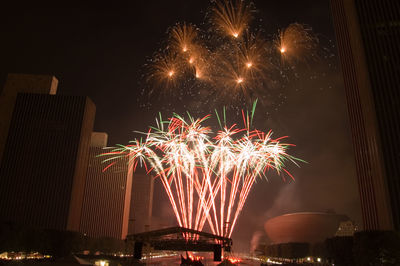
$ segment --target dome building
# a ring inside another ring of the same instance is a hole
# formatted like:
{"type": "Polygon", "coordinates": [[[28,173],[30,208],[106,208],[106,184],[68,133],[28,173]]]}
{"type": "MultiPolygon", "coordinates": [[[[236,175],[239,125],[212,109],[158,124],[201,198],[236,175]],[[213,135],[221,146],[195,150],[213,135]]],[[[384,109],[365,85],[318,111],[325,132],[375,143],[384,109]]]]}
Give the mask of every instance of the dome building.
{"type": "Polygon", "coordinates": [[[317,212],[300,212],[298,213],[292,213],[274,217],[268,220],[264,225],[265,230],[269,238],[273,244],[288,243],[292,243],[294,242],[301,243],[305,242],[310,243],[315,243],[322,242],[327,238],[334,237],[341,222],[350,220],[346,215],[341,215],[333,213],[317,212]]]}

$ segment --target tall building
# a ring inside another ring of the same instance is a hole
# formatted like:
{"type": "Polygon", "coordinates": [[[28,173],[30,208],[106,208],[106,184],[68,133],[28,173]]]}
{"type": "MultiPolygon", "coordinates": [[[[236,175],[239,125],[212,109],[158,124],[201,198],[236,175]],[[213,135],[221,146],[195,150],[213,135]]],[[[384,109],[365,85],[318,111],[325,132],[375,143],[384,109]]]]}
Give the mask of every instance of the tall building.
{"type": "Polygon", "coordinates": [[[153,201],[153,197],[154,177],[150,175],[143,173],[137,172],[133,174],[132,193],[132,199],[130,219],[130,223],[129,234],[134,234],[152,230],[151,226],[151,222],[153,201]]]}
{"type": "Polygon", "coordinates": [[[55,95],[57,90],[58,80],[52,76],[40,75],[18,74],[9,74],[7,78],[6,83],[0,96],[0,163],[1,160],[8,133],[9,127],[10,125],[15,102],[18,93],[29,93],[48,94],[55,95]]]}
{"type": "Polygon", "coordinates": [[[396,0],[331,0],[331,6],[336,34],[338,49],[342,67],[350,121],[364,225],[364,230],[400,230],[400,84],[400,1],[396,0]]]}
{"type": "Polygon", "coordinates": [[[29,75],[10,75],[7,81],[0,101],[8,104],[8,109],[2,109],[1,117],[7,119],[11,116],[9,124],[2,125],[2,135],[7,128],[7,134],[0,166],[0,220],[30,226],[63,230],[79,231],[82,203],[89,152],[90,139],[95,117],[95,106],[89,98],[84,97],[55,95],[57,84],[55,77],[36,77],[29,75]]]}
{"type": "Polygon", "coordinates": [[[129,158],[121,158],[106,171],[102,171],[108,166],[103,163],[104,157],[99,156],[107,151],[103,148],[107,146],[107,133],[93,132],[92,135],[89,156],[89,160],[82,211],[82,215],[80,231],[85,234],[92,237],[110,237],[120,239],[125,239],[128,232],[129,212],[131,199],[132,179],[132,168],[129,164],[129,158]]]}

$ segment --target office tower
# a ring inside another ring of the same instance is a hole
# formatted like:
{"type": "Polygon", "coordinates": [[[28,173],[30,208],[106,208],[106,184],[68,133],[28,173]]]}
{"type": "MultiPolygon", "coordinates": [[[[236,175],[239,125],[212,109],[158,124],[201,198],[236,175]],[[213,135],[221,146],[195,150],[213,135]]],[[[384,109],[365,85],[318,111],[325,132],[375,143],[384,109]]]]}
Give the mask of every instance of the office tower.
{"type": "Polygon", "coordinates": [[[400,230],[400,101],[400,1],[396,0],[331,0],[331,6],[336,34],[338,49],[342,67],[350,121],[362,209],[365,230],[400,230]]]}
{"type": "Polygon", "coordinates": [[[2,156],[3,152],[6,141],[14,107],[15,102],[18,93],[28,93],[49,94],[54,95],[57,89],[58,81],[55,77],[51,76],[39,75],[17,74],[8,74],[6,82],[2,92],[0,96],[0,163],[2,156]]]}
{"type": "Polygon", "coordinates": [[[95,107],[91,100],[86,97],[56,95],[56,80],[52,77],[39,77],[38,90],[31,91],[30,88],[36,88],[35,77],[28,75],[10,75],[2,95],[16,100],[10,104],[13,108],[8,130],[8,135],[4,147],[3,155],[0,167],[0,221],[11,222],[28,226],[64,230],[79,231],[82,203],[88,159],[90,139],[94,121],[95,107]]]}
{"type": "Polygon", "coordinates": [[[129,164],[129,157],[118,159],[115,164],[110,167],[105,171],[102,171],[107,167],[107,163],[103,163],[104,158],[100,155],[108,151],[103,149],[107,146],[107,133],[93,132],[92,135],[89,156],[89,160],[84,197],[82,211],[82,215],[80,231],[85,234],[92,237],[110,237],[120,239],[125,239],[128,232],[129,212],[131,199],[132,179],[132,168],[129,164]]]}
{"type": "Polygon", "coordinates": [[[153,195],[154,177],[138,171],[133,174],[132,191],[132,199],[130,219],[130,223],[129,234],[134,234],[143,232],[151,230],[151,222],[153,199],[153,195]]]}

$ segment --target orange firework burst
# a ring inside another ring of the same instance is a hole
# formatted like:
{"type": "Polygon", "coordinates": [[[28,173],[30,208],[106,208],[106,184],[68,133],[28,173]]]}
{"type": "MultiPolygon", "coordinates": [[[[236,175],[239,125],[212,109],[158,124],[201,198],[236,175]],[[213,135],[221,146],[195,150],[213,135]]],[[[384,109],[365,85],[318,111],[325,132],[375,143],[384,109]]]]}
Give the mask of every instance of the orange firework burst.
{"type": "Polygon", "coordinates": [[[308,58],[313,55],[313,53],[316,48],[318,43],[318,39],[312,32],[311,28],[308,28],[304,25],[297,23],[291,24],[285,29],[280,32],[279,37],[275,40],[275,44],[276,48],[281,54],[282,61],[290,63],[293,63],[293,61],[302,61],[308,58]]]}
{"type": "Polygon", "coordinates": [[[244,39],[239,48],[240,50],[240,57],[241,63],[245,71],[247,77],[253,80],[260,80],[265,78],[267,73],[271,70],[272,67],[269,61],[268,46],[267,42],[261,36],[261,34],[246,34],[244,39]]]}
{"type": "Polygon", "coordinates": [[[250,103],[256,99],[260,99],[263,104],[274,104],[273,98],[269,96],[271,90],[277,88],[286,73],[295,69],[286,67],[310,57],[315,49],[318,41],[309,28],[297,23],[289,25],[288,29],[282,30],[276,41],[268,41],[264,38],[261,30],[254,33],[249,27],[249,23],[252,17],[252,6],[241,0],[217,0],[212,6],[210,15],[211,27],[203,31],[193,25],[185,23],[179,23],[170,28],[165,49],[160,52],[153,58],[147,81],[154,86],[150,94],[157,91],[173,93],[181,98],[187,96],[195,96],[197,101],[205,104],[221,102],[225,104],[250,103]],[[279,63],[280,58],[285,64],[279,63]],[[275,48],[279,49],[280,53],[276,52],[275,48]]]}
{"type": "Polygon", "coordinates": [[[216,84],[214,92],[226,103],[233,102],[243,99],[249,103],[253,100],[257,98],[261,99],[265,92],[270,87],[273,69],[270,60],[268,44],[262,37],[261,34],[255,34],[245,33],[240,41],[226,43],[215,52],[215,57],[214,72],[213,78],[216,84]]]}
{"type": "Polygon", "coordinates": [[[239,100],[242,95],[249,100],[250,98],[248,87],[251,81],[246,79],[246,75],[244,67],[237,49],[235,49],[236,51],[232,53],[231,57],[227,58],[225,53],[223,51],[216,55],[216,60],[218,63],[215,67],[215,72],[213,77],[217,85],[215,88],[215,92],[218,96],[218,98],[224,99],[223,102],[235,101],[239,100]]]}
{"type": "Polygon", "coordinates": [[[177,51],[185,53],[189,52],[194,48],[195,40],[197,36],[197,32],[194,26],[192,25],[186,25],[186,23],[182,23],[184,24],[178,24],[173,27],[170,33],[171,43],[172,45],[177,51]]]}
{"type": "Polygon", "coordinates": [[[181,66],[180,61],[176,54],[172,53],[167,53],[163,54],[157,54],[154,59],[151,65],[151,72],[150,70],[151,75],[148,76],[148,80],[156,86],[160,86],[166,88],[172,88],[177,85],[177,81],[181,75],[181,66]]]}
{"type": "Polygon", "coordinates": [[[227,35],[236,38],[240,37],[244,31],[248,26],[251,19],[251,10],[250,6],[245,4],[242,0],[231,1],[225,0],[220,0],[222,1],[217,1],[215,6],[213,9],[213,15],[212,19],[216,27],[227,35]]]}
{"type": "Polygon", "coordinates": [[[187,68],[189,68],[194,77],[198,80],[205,81],[209,81],[210,79],[210,64],[209,62],[211,61],[210,56],[211,56],[208,50],[204,46],[199,43],[193,45],[187,56],[183,59],[185,64],[187,68]]]}

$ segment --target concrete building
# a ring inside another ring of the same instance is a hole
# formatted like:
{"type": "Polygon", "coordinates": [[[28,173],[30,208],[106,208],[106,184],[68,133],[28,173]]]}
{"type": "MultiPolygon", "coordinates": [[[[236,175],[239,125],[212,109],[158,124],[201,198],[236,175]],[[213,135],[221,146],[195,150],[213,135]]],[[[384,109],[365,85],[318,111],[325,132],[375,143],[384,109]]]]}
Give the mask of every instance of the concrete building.
{"type": "Polygon", "coordinates": [[[7,138],[9,127],[11,122],[12,114],[17,96],[18,93],[27,93],[48,94],[52,95],[56,94],[58,81],[54,76],[39,75],[17,74],[8,74],[7,79],[0,96],[0,163],[7,138]]]}
{"type": "Polygon", "coordinates": [[[82,203],[89,152],[90,139],[95,115],[95,106],[89,98],[84,97],[56,95],[57,80],[52,76],[9,75],[0,100],[2,122],[1,131],[4,148],[0,168],[0,221],[12,222],[23,225],[64,230],[79,231],[82,203]]]}
{"type": "Polygon", "coordinates": [[[133,234],[156,229],[151,226],[152,209],[153,203],[153,199],[154,177],[143,173],[136,172],[133,176],[132,191],[132,199],[130,219],[129,234],[133,234]]]}
{"type": "Polygon", "coordinates": [[[113,165],[105,171],[103,171],[108,165],[103,163],[104,157],[98,156],[108,151],[104,150],[107,145],[107,133],[93,132],[92,135],[89,156],[89,160],[83,204],[80,231],[85,234],[92,237],[110,237],[120,239],[125,239],[128,232],[129,213],[131,200],[132,180],[132,168],[129,164],[129,157],[121,158],[113,165]]]}
{"type": "Polygon", "coordinates": [[[363,218],[364,230],[400,230],[400,84],[400,1],[396,0],[331,0],[331,7],[336,35],[339,54],[341,62],[347,100],[359,188],[363,218]]]}

